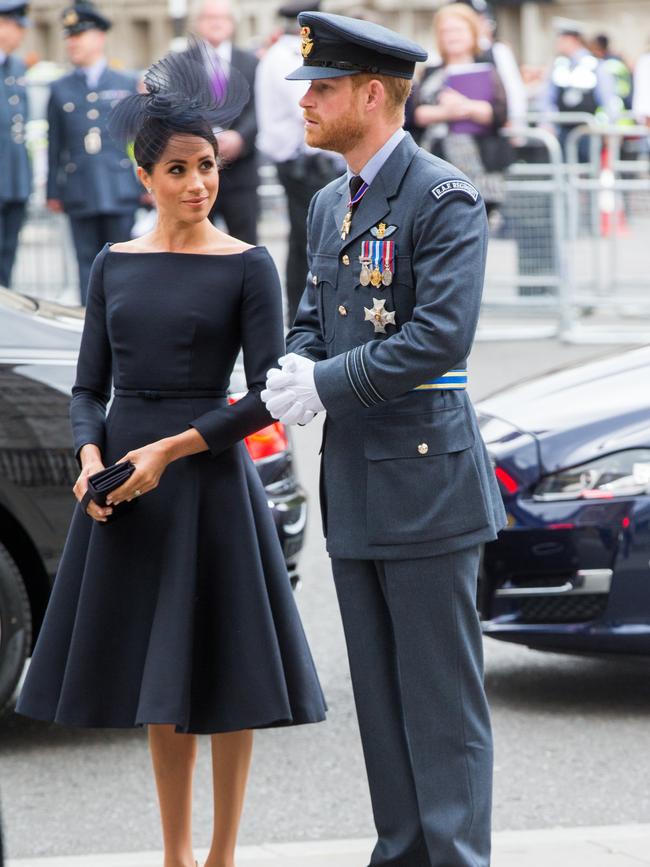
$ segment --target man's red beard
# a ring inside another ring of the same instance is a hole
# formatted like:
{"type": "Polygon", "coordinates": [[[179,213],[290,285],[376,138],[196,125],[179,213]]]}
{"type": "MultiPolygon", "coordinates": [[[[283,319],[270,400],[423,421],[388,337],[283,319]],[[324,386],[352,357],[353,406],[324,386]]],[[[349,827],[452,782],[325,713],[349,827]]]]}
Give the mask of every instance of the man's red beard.
{"type": "Polygon", "coordinates": [[[350,114],[340,117],[326,124],[314,117],[313,120],[317,121],[317,126],[307,128],[305,137],[306,143],[310,146],[341,153],[347,153],[363,139],[365,132],[365,126],[357,117],[350,114]]]}

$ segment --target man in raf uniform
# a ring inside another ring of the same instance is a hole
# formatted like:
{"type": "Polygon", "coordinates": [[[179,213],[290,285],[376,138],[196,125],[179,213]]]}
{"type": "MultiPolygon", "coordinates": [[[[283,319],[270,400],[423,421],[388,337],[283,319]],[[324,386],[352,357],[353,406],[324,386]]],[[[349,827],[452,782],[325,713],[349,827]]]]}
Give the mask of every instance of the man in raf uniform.
{"type": "Polygon", "coordinates": [[[28,4],[11,0],[0,0],[0,285],[9,286],[18,243],[18,237],[25,215],[27,202],[31,189],[31,169],[25,141],[25,125],[27,118],[27,100],[25,84],[25,66],[22,60],[14,56],[13,52],[18,49],[23,40],[28,23],[27,16],[28,4]]]}
{"type": "Polygon", "coordinates": [[[303,101],[307,143],[343,153],[349,173],[315,195],[308,214],[309,279],[280,369],[271,371],[263,398],[271,412],[288,423],[307,423],[317,411],[326,410],[321,481],[323,518],[344,627],[378,838],[371,860],[372,867],[481,867],[489,865],[492,761],[490,721],[483,683],[482,638],[475,603],[480,544],[494,539],[506,515],[467,392],[467,366],[480,308],[487,243],[486,213],[478,191],[453,166],[419,149],[401,127],[416,62],[427,59],[422,48],[377,25],[328,14],[301,14],[304,65],[292,75],[312,81],[303,101]]]}
{"type": "Polygon", "coordinates": [[[85,2],[66,8],[62,16],[67,52],[76,69],[52,84],[48,112],[49,134],[49,167],[47,189],[48,208],[56,212],[65,211],[69,217],[79,268],[81,303],[85,304],[90,268],[95,257],[105,243],[129,240],[141,193],[130,157],[113,142],[105,129],[111,110],[122,98],[136,91],[136,79],[109,68],[105,56],[105,36],[112,23],[90,3],[85,2]]]}

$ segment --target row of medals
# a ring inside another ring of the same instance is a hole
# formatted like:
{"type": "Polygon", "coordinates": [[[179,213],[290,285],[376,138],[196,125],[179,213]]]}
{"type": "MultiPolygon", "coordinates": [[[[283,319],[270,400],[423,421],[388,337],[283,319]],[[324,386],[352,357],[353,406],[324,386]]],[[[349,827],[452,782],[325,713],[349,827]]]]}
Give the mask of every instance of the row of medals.
{"type": "Polygon", "coordinates": [[[371,284],[375,289],[381,286],[388,287],[393,283],[393,276],[392,271],[384,264],[383,272],[378,266],[372,267],[372,259],[361,256],[359,258],[362,268],[359,279],[360,284],[365,287],[371,284]]]}

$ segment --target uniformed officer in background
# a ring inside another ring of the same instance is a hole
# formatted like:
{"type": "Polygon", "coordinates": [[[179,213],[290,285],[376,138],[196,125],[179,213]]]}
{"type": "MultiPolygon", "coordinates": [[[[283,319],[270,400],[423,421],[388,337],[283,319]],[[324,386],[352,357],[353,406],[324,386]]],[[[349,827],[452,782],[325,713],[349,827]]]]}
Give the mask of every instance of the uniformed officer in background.
{"type": "Polygon", "coordinates": [[[11,0],[0,0],[0,285],[9,286],[17,248],[19,234],[25,215],[27,203],[31,189],[31,168],[25,141],[25,126],[27,119],[27,99],[25,83],[25,63],[13,55],[23,41],[28,23],[27,15],[28,4],[11,0]]]}
{"type": "MultiPolygon", "coordinates": [[[[615,123],[620,110],[614,80],[603,63],[589,51],[586,45],[584,25],[580,22],[557,17],[552,20],[557,34],[557,55],[554,59],[547,84],[543,110],[549,112],[579,112],[592,114],[615,123]]],[[[560,124],[557,131],[561,146],[565,146],[569,132],[579,124],[574,123],[560,124]]],[[[583,137],[579,144],[579,159],[585,162],[589,159],[588,137],[583,137]]]]}
{"type": "Polygon", "coordinates": [[[349,173],[315,195],[308,217],[310,275],[280,370],[270,371],[263,398],[272,414],[288,423],[309,423],[316,411],[326,410],[321,479],[323,520],[341,610],[378,837],[371,867],[488,867],[490,856],[492,745],[489,715],[483,684],[482,639],[475,601],[480,544],[494,539],[505,518],[502,501],[467,391],[467,363],[479,315],[486,259],[487,219],[480,193],[455,167],[419,149],[402,127],[416,61],[425,61],[426,51],[381,26],[323,13],[300,14],[304,65],[292,76],[312,82],[303,100],[308,144],[343,153],[349,173]]]}
{"type": "Polygon", "coordinates": [[[304,121],[299,103],[307,88],[307,83],[290,81],[285,78],[301,60],[301,41],[297,15],[304,10],[317,11],[321,3],[307,0],[294,0],[279,7],[278,13],[285,23],[285,31],[261,60],[258,67],[255,86],[258,123],[258,149],[275,164],[279,179],[286,193],[290,227],[286,274],[286,290],[289,325],[293,324],[304,288],[305,275],[307,271],[306,247],[307,243],[306,222],[310,201],[317,191],[343,172],[344,166],[340,157],[307,147],[304,138],[304,121]]]}
{"type": "Polygon", "coordinates": [[[48,207],[55,212],[65,211],[69,218],[79,269],[81,303],[85,304],[90,270],[93,260],[105,243],[129,240],[136,211],[141,195],[131,159],[109,136],[106,129],[111,110],[122,98],[136,91],[136,78],[109,68],[105,55],[105,37],[112,23],[90,3],[84,2],[65,8],[62,17],[67,54],[76,69],[52,83],[48,112],[49,134],[49,163],[47,189],[48,207]]]}

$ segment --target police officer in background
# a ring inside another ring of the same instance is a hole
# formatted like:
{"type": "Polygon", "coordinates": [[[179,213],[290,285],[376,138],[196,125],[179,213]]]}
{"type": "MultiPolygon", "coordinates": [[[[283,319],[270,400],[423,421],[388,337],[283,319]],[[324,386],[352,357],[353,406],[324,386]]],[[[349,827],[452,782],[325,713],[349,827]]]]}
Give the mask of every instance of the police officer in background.
{"type": "Polygon", "coordinates": [[[13,54],[23,41],[28,21],[27,16],[28,4],[11,0],[0,0],[0,285],[9,286],[18,243],[18,237],[25,215],[27,203],[31,189],[31,168],[25,141],[25,126],[27,119],[27,98],[25,84],[25,64],[13,54]]]}
{"type": "Polygon", "coordinates": [[[286,288],[289,324],[293,323],[303,291],[307,266],[306,247],[307,243],[306,222],[310,201],[316,192],[344,171],[345,166],[333,155],[308,147],[304,140],[304,117],[298,102],[307,90],[306,83],[287,81],[285,76],[294,70],[301,58],[301,41],[297,15],[306,10],[318,11],[320,3],[307,0],[295,0],[280,7],[278,14],[285,20],[285,32],[269,50],[260,62],[257,72],[255,89],[259,132],[258,137],[258,149],[270,160],[275,163],[279,179],[285,189],[290,224],[289,243],[286,271],[286,288]]]}
{"type": "MultiPolygon", "coordinates": [[[[548,81],[543,109],[548,112],[585,112],[594,115],[598,113],[613,122],[617,119],[619,102],[616,93],[615,83],[602,62],[586,49],[583,25],[579,22],[556,17],[553,22],[557,35],[557,55],[553,63],[548,81]]],[[[560,142],[564,148],[568,134],[577,124],[560,124],[558,131],[560,142]]],[[[580,143],[580,161],[588,161],[588,139],[584,137],[580,143]]]]}
{"type": "Polygon", "coordinates": [[[490,856],[492,749],[489,715],[483,684],[481,631],[475,604],[480,544],[494,539],[506,518],[495,478],[467,392],[467,362],[476,329],[485,272],[487,225],[485,206],[477,189],[453,166],[418,148],[402,127],[416,61],[426,60],[425,50],[379,25],[311,11],[300,16],[304,65],[291,76],[312,83],[301,103],[305,113],[307,143],[343,153],[349,172],[316,194],[308,212],[309,268],[307,285],[280,369],[271,370],[262,397],[271,413],[289,423],[308,423],[316,412],[326,410],[322,457],[321,493],[324,525],[344,627],[378,838],[371,867],[488,867],[490,856]]]}
{"type": "Polygon", "coordinates": [[[49,134],[49,163],[47,189],[48,208],[55,212],[65,211],[69,218],[78,262],[81,302],[85,304],[90,270],[93,260],[105,243],[129,240],[141,194],[131,158],[113,142],[107,132],[107,122],[112,108],[123,98],[136,90],[135,78],[109,68],[105,55],[105,37],[112,23],[88,1],[65,8],[62,17],[66,49],[75,70],[52,83],[48,112],[49,134]]]}

